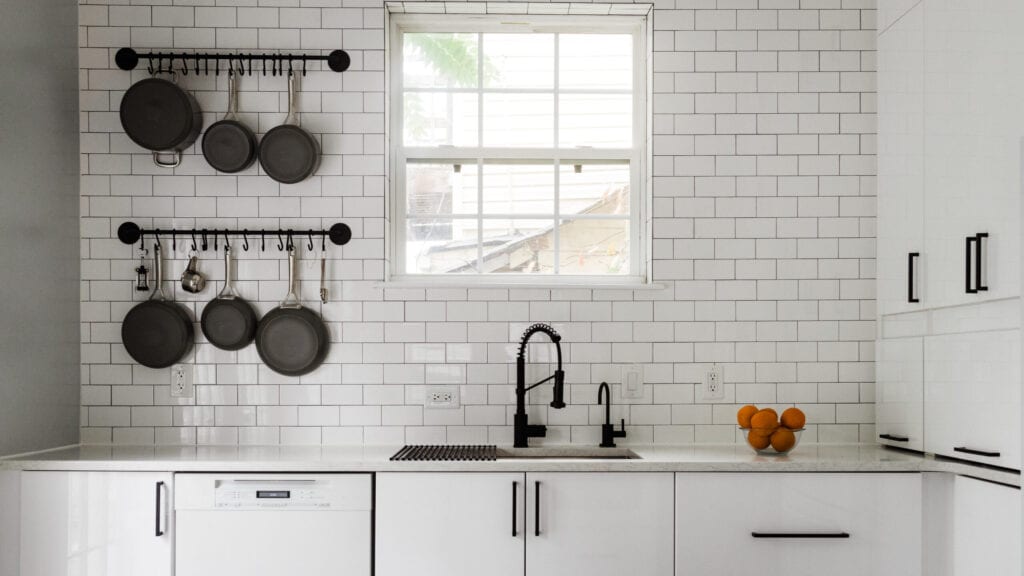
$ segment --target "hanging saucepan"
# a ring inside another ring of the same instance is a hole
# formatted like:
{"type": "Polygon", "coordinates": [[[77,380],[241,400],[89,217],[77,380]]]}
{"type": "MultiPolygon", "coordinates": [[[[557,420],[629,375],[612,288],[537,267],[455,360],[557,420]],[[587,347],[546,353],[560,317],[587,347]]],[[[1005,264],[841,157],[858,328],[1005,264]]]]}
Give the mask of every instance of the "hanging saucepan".
{"type": "Polygon", "coordinates": [[[257,156],[257,141],[252,131],[237,119],[237,73],[229,69],[228,78],[228,110],[223,119],[210,126],[205,132],[202,142],[203,153],[208,163],[217,170],[224,173],[236,173],[246,169],[253,164],[257,156]]]}
{"type": "Polygon", "coordinates": [[[163,292],[162,279],[162,258],[159,241],[154,246],[155,289],[148,300],[133,307],[126,316],[122,324],[122,341],[129,355],[138,363],[149,368],[166,368],[178,362],[192,349],[194,332],[193,324],[184,308],[166,298],[163,292]]]}
{"type": "Polygon", "coordinates": [[[320,146],[318,141],[308,132],[300,126],[300,119],[295,105],[297,74],[289,74],[288,84],[289,92],[289,108],[285,123],[273,128],[264,135],[259,145],[259,161],[265,172],[273,179],[281,183],[292,184],[300,182],[315,174],[320,162],[320,146]]]}
{"type": "Polygon", "coordinates": [[[232,261],[230,248],[225,246],[225,284],[219,295],[206,305],[201,316],[201,329],[208,341],[218,348],[232,351],[242,349],[253,341],[258,322],[255,312],[250,304],[237,293],[233,286],[231,267],[232,261]]]}
{"type": "Polygon", "coordinates": [[[194,97],[176,84],[176,73],[172,70],[163,70],[161,61],[153,77],[147,78],[132,85],[123,96],[120,107],[120,119],[125,132],[135,143],[153,152],[153,160],[159,167],[172,168],[181,163],[181,153],[195,142],[202,128],[202,116],[200,107],[194,97]],[[162,153],[173,154],[173,162],[163,162],[160,157],[162,153]],[[164,72],[169,73],[172,80],[166,80],[155,75],[164,72]]]}
{"type": "Polygon", "coordinates": [[[294,248],[289,248],[289,290],[283,302],[276,308],[265,315],[259,323],[256,335],[256,345],[259,356],[268,367],[278,373],[288,376],[301,376],[314,370],[322,363],[327,351],[329,343],[327,329],[320,317],[313,311],[302,306],[296,292],[294,248]]]}

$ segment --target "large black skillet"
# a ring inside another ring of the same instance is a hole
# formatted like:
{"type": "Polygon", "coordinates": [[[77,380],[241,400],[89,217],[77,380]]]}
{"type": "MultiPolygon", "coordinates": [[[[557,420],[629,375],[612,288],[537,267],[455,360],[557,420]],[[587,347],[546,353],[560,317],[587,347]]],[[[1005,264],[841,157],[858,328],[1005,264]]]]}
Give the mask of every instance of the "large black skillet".
{"type": "Polygon", "coordinates": [[[148,300],[137,305],[128,312],[122,324],[122,341],[129,355],[138,363],[149,368],[166,368],[180,361],[193,348],[194,330],[192,321],[184,308],[170,300],[164,294],[162,284],[162,258],[159,241],[154,246],[154,264],[156,284],[153,294],[148,300]]]}
{"type": "Polygon", "coordinates": [[[289,251],[289,291],[282,303],[262,318],[257,329],[256,338],[257,353],[267,366],[276,372],[288,376],[300,376],[315,370],[323,361],[328,349],[329,341],[326,327],[317,313],[308,308],[303,307],[297,294],[295,278],[295,254],[293,247],[289,251]]]}

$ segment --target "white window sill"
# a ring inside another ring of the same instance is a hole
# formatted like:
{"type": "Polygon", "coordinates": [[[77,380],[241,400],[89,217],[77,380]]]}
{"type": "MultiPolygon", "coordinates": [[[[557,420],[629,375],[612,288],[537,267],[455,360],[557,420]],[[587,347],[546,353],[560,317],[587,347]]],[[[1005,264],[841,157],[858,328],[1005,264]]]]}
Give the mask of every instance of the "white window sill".
{"type": "Polygon", "coordinates": [[[560,277],[544,278],[526,277],[502,278],[471,276],[463,278],[420,276],[403,276],[376,283],[376,287],[387,289],[546,289],[557,290],[574,289],[654,291],[667,289],[666,283],[647,282],[635,277],[624,277],[615,279],[587,277],[560,277]]]}

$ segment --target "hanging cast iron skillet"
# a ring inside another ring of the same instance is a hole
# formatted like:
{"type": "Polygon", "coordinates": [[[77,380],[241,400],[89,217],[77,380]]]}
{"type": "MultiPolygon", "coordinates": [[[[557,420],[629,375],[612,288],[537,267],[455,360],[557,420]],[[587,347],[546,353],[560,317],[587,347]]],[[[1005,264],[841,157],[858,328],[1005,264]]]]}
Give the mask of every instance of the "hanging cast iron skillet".
{"type": "Polygon", "coordinates": [[[159,167],[172,168],[181,163],[181,153],[195,142],[202,128],[202,116],[200,107],[194,97],[176,84],[176,73],[169,71],[172,77],[171,81],[156,77],[147,78],[132,85],[123,96],[120,107],[120,120],[126,134],[137,144],[153,152],[153,160],[159,167]],[[174,161],[165,163],[160,157],[161,153],[173,153],[174,161]]]}
{"type": "Polygon", "coordinates": [[[282,303],[262,318],[257,329],[256,338],[257,353],[268,367],[278,373],[288,376],[301,376],[314,370],[322,363],[327,352],[329,341],[326,327],[319,316],[313,311],[302,306],[296,292],[295,279],[295,257],[294,248],[289,248],[289,291],[282,303]]]}
{"type": "Polygon", "coordinates": [[[225,173],[236,173],[246,169],[253,164],[257,156],[257,141],[252,131],[237,119],[237,89],[236,82],[237,74],[232,70],[228,72],[228,110],[223,119],[210,126],[203,135],[202,146],[204,156],[209,164],[218,171],[225,173]]]}
{"type": "Polygon", "coordinates": [[[250,304],[237,293],[232,284],[231,251],[229,247],[225,247],[225,284],[220,293],[204,307],[201,317],[201,331],[209,342],[220,349],[232,351],[244,348],[254,339],[258,322],[255,312],[250,304]]]}
{"type": "Polygon", "coordinates": [[[281,183],[292,184],[300,182],[315,174],[320,162],[320,145],[312,135],[300,126],[300,120],[295,107],[295,84],[299,75],[290,74],[288,83],[289,91],[289,111],[284,124],[274,127],[263,136],[259,148],[259,161],[265,172],[273,179],[281,183]]]}
{"type": "Polygon", "coordinates": [[[183,307],[167,299],[163,293],[160,242],[154,244],[154,264],[156,285],[150,299],[133,307],[126,316],[122,324],[122,341],[129,355],[138,363],[149,368],[166,368],[178,362],[192,349],[194,332],[192,321],[183,307]]]}

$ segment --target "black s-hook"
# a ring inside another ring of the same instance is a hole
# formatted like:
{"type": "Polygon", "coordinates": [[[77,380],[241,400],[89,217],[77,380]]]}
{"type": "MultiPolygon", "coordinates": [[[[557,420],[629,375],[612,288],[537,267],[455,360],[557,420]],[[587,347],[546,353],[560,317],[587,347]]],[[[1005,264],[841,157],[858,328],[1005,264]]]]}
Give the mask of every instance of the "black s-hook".
{"type": "Polygon", "coordinates": [[[313,239],[312,237],[312,230],[309,231],[307,248],[311,253],[314,249],[313,239]]]}
{"type": "Polygon", "coordinates": [[[249,245],[247,237],[247,229],[243,229],[243,247],[244,251],[248,251],[249,249],[249,245]]]}

